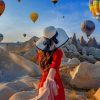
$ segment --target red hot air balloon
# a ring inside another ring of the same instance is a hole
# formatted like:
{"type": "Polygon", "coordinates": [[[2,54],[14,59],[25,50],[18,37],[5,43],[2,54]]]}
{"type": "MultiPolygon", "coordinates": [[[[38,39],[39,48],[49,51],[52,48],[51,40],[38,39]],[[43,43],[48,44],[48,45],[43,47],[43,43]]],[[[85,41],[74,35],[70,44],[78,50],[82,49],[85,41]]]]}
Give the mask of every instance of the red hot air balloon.
{"type": "Polygon", "coordinates": [[[2,15],[5,9],[5,4],[3,0],[0,0],[0,17],[2,15]]]}
{"type": "Polygon", "coordinates": [[[81,25],[81,30],[85,33],[87,37],[89,37],[95,29],[95,24],[90,20],[85,20],[81,25]]]}

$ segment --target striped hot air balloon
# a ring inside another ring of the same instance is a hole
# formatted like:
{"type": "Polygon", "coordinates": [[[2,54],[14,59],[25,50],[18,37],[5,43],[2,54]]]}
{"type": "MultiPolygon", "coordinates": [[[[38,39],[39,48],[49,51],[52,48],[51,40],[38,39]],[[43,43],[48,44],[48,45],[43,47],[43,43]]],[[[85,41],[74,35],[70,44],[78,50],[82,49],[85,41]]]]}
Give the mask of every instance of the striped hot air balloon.
{"type": "Polygon", "coordinates": [[[3,0],[0,0],[0,17],[2,15],[5,9],[5,4],[3,0]]]}
{"type": "Polygon", "coordinates": [[[89,0],[89,8],[94,17],[99,21],[100,21],[100,0],[89,0]]]}
{"type": "Polygon", "coordinates": [[[95,26],[94,22],[93,22],[90,20],[84,20],[86,21],[82,22],[81,27],[81,29],[86,35],[88,37],[92,34],[95,29],[95,26]]]}

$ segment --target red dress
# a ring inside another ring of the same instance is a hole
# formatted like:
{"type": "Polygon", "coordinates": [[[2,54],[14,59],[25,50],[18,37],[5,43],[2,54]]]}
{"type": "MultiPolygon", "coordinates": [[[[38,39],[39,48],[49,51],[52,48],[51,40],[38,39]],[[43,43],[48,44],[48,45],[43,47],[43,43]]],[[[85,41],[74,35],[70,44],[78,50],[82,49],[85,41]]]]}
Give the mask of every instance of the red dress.
{"type": "MultiPolygon", "coordinates": [[[[53,55],[53,59],[51,64],[50,67],[51,68],[52,68],[56,69],[56,73],[54,79],[56,83],[59,87],[58,91],[58,95],[54,97],[54,100],[65,100],[65,96],[64,89],[59,73],[59,68],[61,61],[61,60],[63,53],[61,49],[56,49],[58,50],[54,51],[53,55]]],[[[43,71],[43,68],[42,71],[42,77],[41,75],[40,81],[38,87],[39,88],[40,88],[44,85],[43,84],[45,81],[48,74],[48,72],[47,71],[43,71]]],[[[38,54],[37,59],[39,62],[39,56],[38,54]]]]}

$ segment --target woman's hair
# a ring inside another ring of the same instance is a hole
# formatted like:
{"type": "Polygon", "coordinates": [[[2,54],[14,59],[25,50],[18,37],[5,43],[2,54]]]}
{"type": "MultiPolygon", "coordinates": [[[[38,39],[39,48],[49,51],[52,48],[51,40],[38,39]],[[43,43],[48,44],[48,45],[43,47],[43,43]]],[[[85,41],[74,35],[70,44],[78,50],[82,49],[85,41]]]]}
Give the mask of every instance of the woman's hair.
{"type": "Polygon", "coordinates": [[[38,49],[39,61],[38,62],[40,67],[45,70],[48,70],[52,61],[52,59],[53,53],[56,48],[55,45],[56,44],[58,43],[58,39],[57,41],[56,37],[58,34],[57,32],[51,39],[45,38],[46,40],[44,43],[45,47],[45,51],[39,50],[38,49]],[[52,51],[49,51],[51,47],[51,50],[54,50],[52,51]]]}
{"type": "Polygon", "coordinates": [[[52,61],[53,50],[52,52],[50,52],[39,50],[38,50],[39,60],[38,61],[39,65],[42,69],[47,71],[49,68],[52,61]]]}

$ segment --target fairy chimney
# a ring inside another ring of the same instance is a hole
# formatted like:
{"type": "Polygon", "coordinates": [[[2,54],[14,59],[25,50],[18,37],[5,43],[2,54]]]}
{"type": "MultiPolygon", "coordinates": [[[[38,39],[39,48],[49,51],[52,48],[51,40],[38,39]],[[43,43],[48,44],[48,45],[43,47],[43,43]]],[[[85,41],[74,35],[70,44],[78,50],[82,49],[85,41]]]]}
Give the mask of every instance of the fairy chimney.
{"type": "Polygon", "coordinates": [[[86,46],[87,44],[86,40],[85,42],[83,35],[80,40],[80,44],[83,46],[86,46]]]}
{"type": "Polygon", "coordinates": [[[76,35],[75,32],[72,38],[72,45],[73,43],[76,47],[77,43],[76,35]]]}

